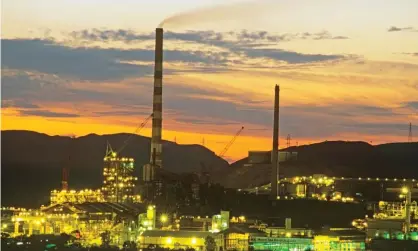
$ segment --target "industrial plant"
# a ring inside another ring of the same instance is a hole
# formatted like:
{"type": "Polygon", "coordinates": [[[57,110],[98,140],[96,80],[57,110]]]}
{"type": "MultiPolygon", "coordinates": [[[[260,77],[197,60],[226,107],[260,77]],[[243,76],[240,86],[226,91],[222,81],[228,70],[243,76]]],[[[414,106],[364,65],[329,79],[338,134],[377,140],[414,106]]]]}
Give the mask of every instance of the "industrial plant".
{"type": "MultiPolygon", "coordinates": [[[[175,178],[167,178],[170,174],[164,169],[162,136],[163,104],[162,92],[163,82],[163,28],[156,28],[153,102],[152,114],[139,126],[140,131],[152,117],[152,130],[149,163],[141,167],[136,166],[133,158],[123,155],[123,147],[115,152],[109,144],[103,158],[102,187],[98,189],[87,188],[75,190],[68,181],[69,171],[63,167],[62,188],[51,191],[49,204],[35,209],[1,207],[2,231],[2,245],[25,246],[29,241],[23,243],[22,238],[38,236],[44,241],[54,245],[52,236],[66,234],[71,237],[65,245],[133,247],[139,250],[156,250],[160,248],[175,250],[266,250],[322,250],[364,250],[368,247],[392,246],[404,250],[418,250],[418,208],[415,199],[418,192],[416,179],[370,177],[331,177],[321,174],[306,176],[285,177],[281,172],[280,164],[299,158],[296,151],[279,151],[280,86],[275,85],[272,151],[250,151],[245,167],[255,169],[265,167],[271,169],[271,183],[249,188],[228,190],[210,182],[211,166],[207,167],[206,175],[193,176],[187,189],[175,178]],[[398,199],[391,201],[366,202],[350,185],[358,183],[385,184],[384,192],[393,193],[398,199]],[[288,217],[291,210],[300,217],[311,217],[313,222],[332,222],[332,217],[339,218],[349,226],[339,226],[306,224],[296,217],[288,217]],[[358,218],[346,219],[345,212],[354,213],[358,209],[358,218]],[[137,169],[141,169],[140,176],[134,175],[137,169]],[[217,192],[212,199],[209,194],[217,192]],[[292,209],[285,211],[286,206],[292,209]],[[322,213],[322,219],[317,214],[322,213]]],[[[241,128],[218,156],[223,156],[245,127],[241,128]]]]}

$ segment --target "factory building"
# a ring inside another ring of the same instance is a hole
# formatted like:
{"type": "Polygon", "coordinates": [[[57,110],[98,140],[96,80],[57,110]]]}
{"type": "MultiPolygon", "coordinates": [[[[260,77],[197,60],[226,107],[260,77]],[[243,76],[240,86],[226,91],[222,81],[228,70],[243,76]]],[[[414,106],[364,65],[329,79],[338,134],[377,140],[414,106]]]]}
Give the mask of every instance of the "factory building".
{"type": "Polygon", "coordinates": [[[153,223],[152,213],[149,214],[147,207],[143,204],[136,203],[132,204],[127,204],[104,202],[86,202],[79,204],[75,203],[57,204],[52,204],[46,207],[42,207],[38,210],[29,210],[15,211],[9,222],[5,222],[9,219],[2,219],[2,223],[13,227],[10,232],[13,236],[43,234],[53,234],[57,235],[63,233],[71,234],[76,236],[81,244],[88,246],[93,244],[100,245],[102,240],[100,235],[104,232],[110,232],[111,243],[118,245],[122,245],[125,241],[135,241],[137,236],[137,230],[143,228],[143,221],[140,219],[145,219],[144,215],[152,215],[147,219],[149,223],[148,227],[153,227],[153,223]]]}
{"type": "Polygon", "coordinates": [[[215,235],[215,239],[217,250],[236,250],[243,251],[248,250],[251,244],[251,240],[255,237],[262,237],[267,235],[264,232],[255,228],[251,228],[245,225],[234,225],[229,228],[223,230],[215,235]]]}
{"type": "MultiPolygon", "coordinates": [[[[271,165],[271,151],[249,151],[248,154],[248,163],[244,164],[245,167],[252,167],[256,168],[265,165],[271,165]]],[[[297,152],[278,151],[278,161],[280,162],[284,162],[290,160],[296,159],[297,157],[297,152]]]]}
{"type": "Polygon", "coordinates": [[[106,156],[104,159],[103,177],[104,177],[102,190],[104,198],[107,202],[121,203],[128,202],[140,202],[140,197],[134,193],[135,184],[138,178],[133,176],[134,166],[134,159],[132,158],[118,157],[116,153],[112,152],[111,154],[106,156]]]}
{"type": "Polygon", "coordinates": [[[147,230],[140,235],[138,239],[139,244],[139,248],[145,249],[146,248],[150,248],[158,246],[163,248],[176,249],[183,249],[192,248],[196,250],[204,250],[205,238],[212,235],[210,232],[200,231],[181,231],[159,230],[147,230]]]}
{"type": "Polygon", "coordinates": [[[213,232],[217,232],[225,230],[229,228],[230,217],[229,216],[229,211],[221,211],[220,214],[214,215],[212,218],[212,224],[211,231],[213,232]]]}
{"type": "Polygon", "coordinates": [[[79,204],[87,202],[105,202],[105,199],[103,194],[101,190],[99,189],[97,190],[86,189],[82,190],[78,190],[80,191],[72,190],[55,190],[51,191],[50,200],[51,204],[55,204],[72,203],[79,204]]]}

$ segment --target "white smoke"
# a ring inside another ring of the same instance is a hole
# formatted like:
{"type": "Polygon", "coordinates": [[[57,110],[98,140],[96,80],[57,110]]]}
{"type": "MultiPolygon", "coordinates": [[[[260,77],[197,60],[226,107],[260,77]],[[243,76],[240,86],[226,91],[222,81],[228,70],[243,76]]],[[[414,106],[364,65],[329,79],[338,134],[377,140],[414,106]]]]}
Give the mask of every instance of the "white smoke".
{"type": "Polygon", "coordinates": [[[254,17],[259,16],[267,11],[271,10],[272,5],[278,1],[266,0],[259,0],[257,1],[253,1],[230,4],[196,9],[174,15],[165,19],[159,24],[159,28],[168,28],[166,27],[175,28],[180,27],[192,24],[196,24],[216,22],[221,21],[234,21],[241,20],[245,18],[254,19],[254,17]]]}

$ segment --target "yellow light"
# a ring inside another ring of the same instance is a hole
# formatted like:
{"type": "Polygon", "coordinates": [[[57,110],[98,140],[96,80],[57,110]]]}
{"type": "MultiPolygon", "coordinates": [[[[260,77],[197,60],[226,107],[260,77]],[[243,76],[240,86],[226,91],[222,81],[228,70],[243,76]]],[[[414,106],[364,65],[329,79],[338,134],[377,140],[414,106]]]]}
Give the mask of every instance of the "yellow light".
{"type": "Polygon", "coordinates": [[[285,236],[288,238],[289,238],[293,235],[289,232],[287,232],[285,236]]]}
{"type": "Polygon", "coordinates": [[[2,224],[3,229],[4,228],[7,228],[7,224],[2,224]]]}
{"type": "Polygon", "coordinates": [[[197,241],[196,238],[192,238],[191,242],[193,246],[194,245],[198,242],[197,241]]]}
{"type": "Polygon", "coordinates": [[[161,214],[160,221],[163,223],[167,222],[168,218],[168,216],[164,214],[162,216],[161,214]]]}
{"type": "Polygon", "coordinates": [[[406,187],[403,187],[401,191],[402,191],[403,194],[407,194],[409,191],[410,190],[406,187]]]}
{"type": "Polygon", "coordinates": [[[169,236],[166,240],[167,245],[168,244],[171,244],[172,242],[172,238],[170,237],[169,236]]]}

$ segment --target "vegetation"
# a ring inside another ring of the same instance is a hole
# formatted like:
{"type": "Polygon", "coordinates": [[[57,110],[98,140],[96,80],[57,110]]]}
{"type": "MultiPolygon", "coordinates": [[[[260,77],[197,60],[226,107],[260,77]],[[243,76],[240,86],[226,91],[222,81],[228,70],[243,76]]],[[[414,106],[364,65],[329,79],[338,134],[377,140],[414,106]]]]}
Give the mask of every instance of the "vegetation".
{"type": "Polygon", "coordinates": [[[216,244],[214,238],[211,236],[207,236],[205,239],[205,245],[206,251],[212,251],[216,250],[216,244]]]}

